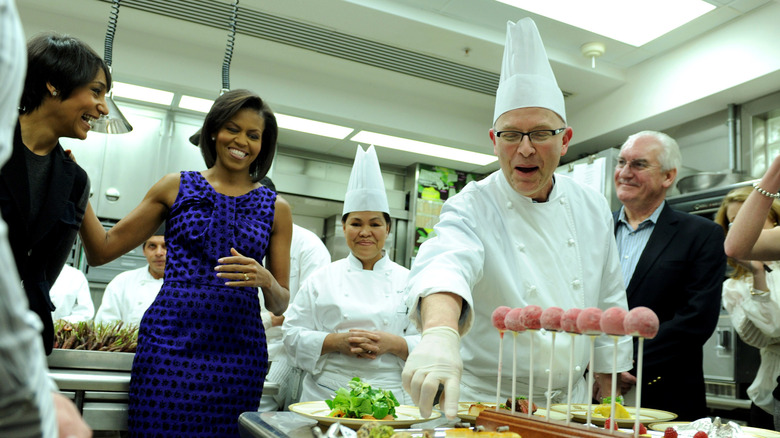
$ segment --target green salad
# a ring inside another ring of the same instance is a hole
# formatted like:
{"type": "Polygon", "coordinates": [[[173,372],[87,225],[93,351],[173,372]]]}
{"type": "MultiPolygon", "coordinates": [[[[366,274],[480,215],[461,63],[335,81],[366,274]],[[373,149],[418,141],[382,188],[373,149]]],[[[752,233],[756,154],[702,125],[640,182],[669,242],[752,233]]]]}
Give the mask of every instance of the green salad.
{"type": "Polygon", "coordinates": [[[350,390],[342,387],[338,389],[333,399],[325,401],[331,411],[328,415],[332,417],[357,418],[359,419],[370,417],[380,420],[384,419],[389,415],[396,419],[395,407],[400,405],[392,391],[379,389],[373,389],[368,383],[362,382],[359,377],[354,377],[349,383],[350,390]]]}

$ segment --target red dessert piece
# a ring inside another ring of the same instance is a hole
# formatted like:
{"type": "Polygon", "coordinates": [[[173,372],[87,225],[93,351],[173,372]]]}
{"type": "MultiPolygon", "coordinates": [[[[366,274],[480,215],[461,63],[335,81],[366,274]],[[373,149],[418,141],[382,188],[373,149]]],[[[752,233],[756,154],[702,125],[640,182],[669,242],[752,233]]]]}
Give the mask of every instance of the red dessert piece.
{"type": "Polygon", "coordinates": [[[581,333],[577,326],[577,319],[582,310],[578,308],[572,308],[565,311],[561,317],[561,327],[565,332],[574,333],[581,333]]]}
{"type": "Polygon", "coordinates": [[[603,312],[600,322],[600,328],[604,333],[612,335],[625,335],[624,320],[628,312],[627,310],[619,307],[612,307],[603,312]]]}
{"type": "Polygon", "coordinates": [[[541,329],[541,323],[540,319],[543,312],[541,307],[536,305],[529,305],[522,309],[520,316],[522,324],[524,325],[526,329],[535,330],[541,329]]]}
{"type": "Polygon", "coordinates": [[[678,434],[676,430],[672,427],[667,427],[664,433],[663,437],[666,438],[677,438],[678,436],[678,434]]]}
{"type": "Polygon", "coordinates": [[[601,333],[601,327],[600,323],[603,312],[602,310],[594,307],[590,307],[582,310],[577,318],[577,326],[580,332],[584,334],[594,335],[601,333]]]}
{"type": "Polygon", "coordinates": [[[505,317],[505,325],[506,329],[516,332],[525,331],[525,327],[522,323],[521,318],[521,313],[523,308],[514,308],[507,313],[505,317]]]}
{"type": "Polygon", "coordinates": [[[642,337],[645,338],[654,338],[658,332],[659,326],[659,320],[654,311],[646,307],[641,306],[632,309],[629,311],[624,320],[625,333],[629,335],[642,337]]]}
{"type": "Polygon", "coordinates": [[[512,309],[507,306],[498,306],[492,314],[492,323],[495,328],[499,330],[506,330],[505,320],[506,314],[512,309]]]}
{"type": "Polygon", "coordinates": [[[562,331],[562,317],[564,313],[563,309],[559,307],[549,307],[543,311],[540,319],[541,325],[545,330],[554,331],[562,331]]]}

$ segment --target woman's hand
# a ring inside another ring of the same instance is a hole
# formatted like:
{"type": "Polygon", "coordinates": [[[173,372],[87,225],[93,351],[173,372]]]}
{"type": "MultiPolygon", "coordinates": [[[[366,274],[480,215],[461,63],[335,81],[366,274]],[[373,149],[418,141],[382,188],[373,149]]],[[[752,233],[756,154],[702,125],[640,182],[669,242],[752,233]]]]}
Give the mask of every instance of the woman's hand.
{"type": "Polygon", "coordinates": [[[244,256],[238,252],[235,248],[231,248],[231,256],[218,259],[219,265],[215,267],[218,277],[227,280],[224,285],[236,287],[270,287],[273,283],[273,278],[270,272],[261,265],[253,258],[244,256]]]}
{"type": "Polygon", "coordinates": [[[348,332],[350,336],[349,341],[352,346],[360,350],[358,357],[369,359],[375,359],[381,355],[389,353],[400,357],[405,360],[408,355],[408,345],[403,337],[385,332],[379,331],[371,331],[359,329],[352,329],[348,332]]]}

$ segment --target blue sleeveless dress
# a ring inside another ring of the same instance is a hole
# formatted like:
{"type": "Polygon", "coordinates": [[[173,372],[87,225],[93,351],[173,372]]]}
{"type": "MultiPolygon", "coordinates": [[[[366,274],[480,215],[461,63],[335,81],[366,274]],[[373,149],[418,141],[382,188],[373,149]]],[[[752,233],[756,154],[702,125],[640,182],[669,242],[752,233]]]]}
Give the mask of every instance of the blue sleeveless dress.
{"type": "Polygon", "coordinates": [[[199,172],[182,172],[179,193],[171,209],[166,226],[167,261],[162,288],[141,322],[136,353],[131,374],[128,425],[131,436],[190,437],[238,437],[238,416],[245,411],[257,411],[268,366],[268,357],[257,288],[224,287],[225,280],[217,278],[214,268],[219,258],[229,256],[231,246],[242,254],[261,261],[267,250],[273,222],[276,193],[263,186],[237,198],[217,193],[199,172]]]}

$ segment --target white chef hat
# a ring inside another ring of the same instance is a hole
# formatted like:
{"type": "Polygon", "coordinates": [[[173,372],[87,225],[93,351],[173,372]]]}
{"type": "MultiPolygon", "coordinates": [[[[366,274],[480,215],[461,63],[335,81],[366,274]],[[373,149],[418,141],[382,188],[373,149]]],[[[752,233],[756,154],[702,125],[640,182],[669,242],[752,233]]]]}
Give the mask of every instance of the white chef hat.
{"type": "Polygon", "coordinates": [[[389,214],[389,206],[382,176],[377,156],[373,144],[366,151],[358,144],[354,162],[350,176],[342,214],[358,211],[380,211],[389,214]]]}
{"type": "Polygon", "coordinates": [[[520,108],[535,107],[547,108],[558,114],[565,123],[566,119],[563,95],[556,81],[540,36],[534,21],[530,18],[526,17],[515,23],[507,22],[507,32],[501,74],[496,99],[493,123],[504,113],[511,110],[520,108]]]}

